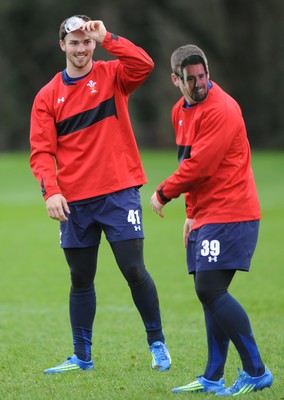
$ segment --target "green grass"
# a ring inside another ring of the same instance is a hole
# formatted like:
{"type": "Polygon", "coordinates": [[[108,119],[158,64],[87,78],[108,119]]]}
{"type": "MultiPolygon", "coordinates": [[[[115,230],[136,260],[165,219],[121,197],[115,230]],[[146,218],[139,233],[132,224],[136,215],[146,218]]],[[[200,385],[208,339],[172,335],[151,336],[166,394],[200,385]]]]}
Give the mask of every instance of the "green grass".
{"type": "MultiPolygon", "coordinates": [[[[58,224],[48,218],[38,185],[29,169],[27,154],[0,154],[0,241],[1,245],[0,258],[1,269],[0,282],[0,399],[11,400],[137,400],[161,400],[183,398],[214,399],[214,395],[173,395],[170,388],[190,382],[203,371],[206,359],[206,342],[202,311],[193,289],[192,278],[187,275],[185,257],[182,240],[182,230],[184,219],[183,198],[173,201],[166,206],[164,219],[157,217],[149,208],[149,199],[157,184],[176,168],[176,157],[173,151],[143,151],[142,155],[149,182],[141,191],[144,208],[145,252],[145,263],[156,282],[159,292],[164,329],[174,364],[169,372],[159,373],[150,369],[151,358],[146,343],[144,329],[132,302],[128,288],[117,268],[107,242],[103,240],[100,251],[98,272],[96,282],[98,303],[93,340],[94,371],[54,376],[44,375],[42,370],[61,362],[72,353],[72,342],[68,314],[69,272],[58,243],[58,224]]],[[[268,153],[254,152],[253,165],[261,202],[263,217],[258,246],[254,256],[250,274],[238,273],[231,286],[231,292],[247,309],[264,360],[274,374],[275,381],[272,389],[247,395],[248,399],[269,399],[278,400],[284,398],[283,363],[283,321],[283,233],[284,211],[284,153],[268,153]]],[[[228,385],[234,381],[240,363],[235,351],[231,345],[226,370],[226,378],[228,385]]]]}

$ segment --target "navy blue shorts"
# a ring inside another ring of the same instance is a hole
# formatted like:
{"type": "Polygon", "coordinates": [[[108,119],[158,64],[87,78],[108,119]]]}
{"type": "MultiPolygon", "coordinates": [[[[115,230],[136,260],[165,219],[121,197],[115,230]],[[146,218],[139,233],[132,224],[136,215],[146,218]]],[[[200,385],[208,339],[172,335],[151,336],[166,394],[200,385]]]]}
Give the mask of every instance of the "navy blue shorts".
{"type": "Polygon", "coordinates": [[[187,247],[187,258],[188,272],[191,274],[196,272],[205,271],[231,269],[249,271],[251,259],[255,249],[258,237],[259,225],[259,220],[254,221],[250,221],[234,223],[214,224],[208,224],[190,232],[187,247]]]}
{"type": "Polygon", "coordinates": [[[63,248],[81,248],[94,246],[100,243],[102,231],[104,232],[107,239],[110,243],[120,241],[139,238],[144,238],[142,222],[142,210],[139,188],[130,188],[113,193],[86,204],[76,205],[69,205],[71,213],[68,217],[68,222],[60,222],[60,246],[63,248]]]}

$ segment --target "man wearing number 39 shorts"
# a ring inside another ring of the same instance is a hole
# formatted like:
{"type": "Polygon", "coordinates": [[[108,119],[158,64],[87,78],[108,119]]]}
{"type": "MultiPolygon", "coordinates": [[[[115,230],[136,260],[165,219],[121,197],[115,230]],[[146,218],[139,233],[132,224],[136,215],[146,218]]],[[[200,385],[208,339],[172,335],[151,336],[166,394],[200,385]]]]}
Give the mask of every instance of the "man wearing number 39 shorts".
{"type": "MultiPolygon", "coordinates": [[[[129,286],[133,300],[145,327],[153,368],[161,372],[170,369],[171,361],[163,333],[158,296],[155,284],[145,266],[143,256],[143,238],[142,213],[139,188],[147,182],[131,124],[128,109],[129,95],[143,83],[153,69],[153,61],[145,51],[128,40],[107,31],[102,21],[92,20],[84,15],[76,15],[62,22],[59,32],[59,44],[66,57],[66,68],[42,88],[36,96],[32,107],[30,136],[31,150],[30,164],[33,172],[40,184],[49,217],[60,222],[60,242],[70,270],[71,282],[69,304],[74,350],[74,354],[61,364],[43,371],[50,374],[93,369],[94,365],[91,352],[93,324],[96,312],[96,294],[94,282],[97,268],[98,251],[102,233],[106,236],[118,266],[129,286]],[[115,58],[109,61],[93,61],[93,54],[97,44],[115,58]]],[[[111,335],[115,334],[115,318],[111,335]]],[[[51,350],[58,353],[56,343],[51,350]]],[[[127,337],[136,332],[124,332],[127,337]]],[[[117,323],[121,323],[117,314],[117,323]]]]}
{"type": "Polygon", "coordinates": [[[186,206],[186,221],[184,225],[184,243],[187,250],[187,258],[188,272],[194,276],[195,290],[203,307],[207,338],[207,364],[203,373],[193,382],[173,389],[173,393],[186,392],[212,392],[219,396],[236,396],[269,387],[273,382],[272,374],[262,361],[250,324],[246,311],[228,292],[229,286],[237,270],[248,271],[257,242],[260,217],[260,208],[250,160],[251,156],[245,125],[240,108],[236,101],[210,79],[207,59],[203,51],[195,45],[185,45],[175,50],[171,57],[172,81],[181,91],[183,96],[174,106],[172,112],[172,120],[176,135],[179,167],[173,174],[161,183],[151,198],[151,207],[159,216],[164,217],[162,209],[168,202],[184,193],[186,206]],[[234,345],[241,359],[243,369],[232,386],[225,388],[224,369],[230,341],[234,345]]]}

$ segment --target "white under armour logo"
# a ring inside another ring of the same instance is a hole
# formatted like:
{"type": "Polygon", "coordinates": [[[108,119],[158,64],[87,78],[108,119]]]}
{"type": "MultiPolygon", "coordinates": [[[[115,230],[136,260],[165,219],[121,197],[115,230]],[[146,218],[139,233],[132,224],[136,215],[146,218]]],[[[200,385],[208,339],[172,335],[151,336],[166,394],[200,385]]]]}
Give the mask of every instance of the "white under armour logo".
{"type": "Polygon", "coordinates": [[[58,97],[57,103],[58,101],[58,104],[65,101],[65,98],[63,97],[59,98],[58,97]]]}

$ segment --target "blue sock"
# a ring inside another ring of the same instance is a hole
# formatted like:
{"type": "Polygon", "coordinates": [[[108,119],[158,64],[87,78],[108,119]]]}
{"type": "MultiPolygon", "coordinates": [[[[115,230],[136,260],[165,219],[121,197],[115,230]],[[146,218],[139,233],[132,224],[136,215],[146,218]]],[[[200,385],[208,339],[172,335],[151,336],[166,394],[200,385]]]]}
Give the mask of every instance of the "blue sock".
{"type": "Polygon", "coordinates": [[[133,299],[136,306],[141,316],[144,323],[147,334],[147,340],[149,345],[156,341],[164,342],[165,340],[162,330],[161,318],[160,313],[159,303],[157,291],[154,282],[148,273],[146,279],[139,285],[130,287],[133,299]]]}
{"type": "Polygon", "coordinates": [[[229,338],[225,331],[221,327],[214,317],[209,309],[204,304],[204,310],[206,329],[207,336],[208,354],[207,363],[205,371],[203,375],[205,378],[213,381],[217,381],[224,376],[224,368],[227,357],[228,350],[229,344],[229,338]]]}
{"type": "Polygon", "coordinates": [[[265,371],[265,367],[262,361],[257,345],[255,341],[247,314],[241,305],[228,293],[226,293],[216,299],[209,307],[214,316],[214,317],[227,334],[230,339],[234,344],[240,356],[242,362],[243,370],[253,377],[262,375],[265,371]]]}
{"type": "Polygon", "coordinates": [[[96,297],[94,288],[94,284],[90,287],[85,289],[75,289],[72,287],[70,291],[70,320],[72,329],[74,349],[74,353],[80,360],[87,361],[91,360],[92,332],[93,323],[96,311],[96,297]]]}

